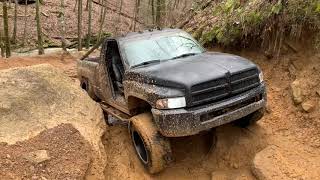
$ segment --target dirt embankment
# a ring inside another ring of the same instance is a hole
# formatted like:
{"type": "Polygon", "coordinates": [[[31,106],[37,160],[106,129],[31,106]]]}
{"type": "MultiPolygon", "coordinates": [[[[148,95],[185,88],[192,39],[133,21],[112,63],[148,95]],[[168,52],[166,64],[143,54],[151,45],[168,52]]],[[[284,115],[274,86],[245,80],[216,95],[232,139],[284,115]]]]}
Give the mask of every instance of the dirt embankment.
{"type": "MultiPolygon", "coordinates": [[[[102,173],[105,166],[105,155],[104,148],[101,141],[101,137],[105,131],[105,124],[103,114],[99,105],[90,99],[86,93],[72,79],[68,77],[60,70],[50,65],[39,65],[28,67],[0,70],[0,78],[0,142],[5,143],[1,145],[1,154],[8,159],[1,157],[0,165],[7,168],[0,168],[0,174],[5,175],[9,173],[11,178],[27,178],[32,176],[32,172],[41,169],[45,174],[38,173],[34,174],[46,177],[62,179],[67,178],[76,178],[93,177],[99,179],[103,179],[102,173]],[[70,167],[68,171],[56,169],[62,167],[70,167]],[[36,164],[29,167],[30,163],[26,163],[26,159],[36,164]],[[70,124],[70,126],[63,126],[55,128],[63,124],[70,124]],[[62,162],[57,166],[52,164],[56,162],[62,162]],[[25,168],[31,168],[31,171],[23,171],[25,168]],[[60,130],[61,134],[55,132],[60,130]],[[62,153],[60,157],[57,153],[62,153]],[[81,174],[76,172],[81,170],[81,174]],[[16,172],[20,169],[22,172],[16,172]],[[39,155],[40,161],[37,160],[39,155]],[[3,151],[7,153],[3,155],[3,151]]],[[[0,179],[8,177],[0,177],[0,179]]]]}

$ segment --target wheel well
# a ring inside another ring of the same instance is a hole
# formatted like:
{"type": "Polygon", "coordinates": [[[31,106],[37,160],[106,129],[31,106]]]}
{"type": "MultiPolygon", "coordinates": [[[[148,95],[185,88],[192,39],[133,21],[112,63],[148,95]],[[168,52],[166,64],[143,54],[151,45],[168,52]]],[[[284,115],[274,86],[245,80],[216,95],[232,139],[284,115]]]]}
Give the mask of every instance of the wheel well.
{"type": "Polygon", "coordinates": [[[82,78],[80,85],[82,89],[83,89],[87,91],[88,89],[88,81],[84,78],[82,78]]]}
{"type": "Polygon", "coordinates": [[[148,102],[144,100],[133,96],[129,96],[128,99],[128,105],[130,112],[132,115],[136,115],[144,112],[150,112],[152,107],[148,102]]]}

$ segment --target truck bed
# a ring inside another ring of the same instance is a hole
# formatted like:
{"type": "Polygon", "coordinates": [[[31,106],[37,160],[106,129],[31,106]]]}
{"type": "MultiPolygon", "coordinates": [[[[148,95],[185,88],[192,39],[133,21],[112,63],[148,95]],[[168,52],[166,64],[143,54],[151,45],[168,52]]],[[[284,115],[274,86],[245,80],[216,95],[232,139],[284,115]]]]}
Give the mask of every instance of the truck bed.
{"type": "Polygon", "coordinates": [[[83,60],[78,61],[77,66],[78,75],[80,79],[83,78],[87,79],[89,81],[93,84],[94,84],[95,76],[96,69],[98,65],[99,57],[95,57],[91,58],[87,58],[83,60]]]}

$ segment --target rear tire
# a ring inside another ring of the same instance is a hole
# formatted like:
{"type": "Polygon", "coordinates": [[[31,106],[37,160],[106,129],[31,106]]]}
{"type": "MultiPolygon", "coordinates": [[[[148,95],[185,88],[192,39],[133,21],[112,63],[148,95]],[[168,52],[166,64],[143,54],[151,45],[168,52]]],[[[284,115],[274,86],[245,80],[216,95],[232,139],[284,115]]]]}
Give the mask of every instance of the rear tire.
{"type": "Polygon", "coordinates": [[[152,113],[144,113],[139,115],[132,117],[130,121],[130,133],[133,145],[136,151],[137,155],[141,162],[148,171],[149,173],[154,174],[158,173],[165,169],[172,161],[172,153],[170,143],[168,139],[164,137],[158,132],[156,127],[153,121],[152,113]]]}
{"type": "Polygon", "coordinates": [[[257,111],[250,114],[236,121],[235,122],[236,125],[240,127],[245,128],[256,123],[257,122],[263,117],[265,112],[265,108],[261,108],[263,109],[257,110],[257,111]]]}

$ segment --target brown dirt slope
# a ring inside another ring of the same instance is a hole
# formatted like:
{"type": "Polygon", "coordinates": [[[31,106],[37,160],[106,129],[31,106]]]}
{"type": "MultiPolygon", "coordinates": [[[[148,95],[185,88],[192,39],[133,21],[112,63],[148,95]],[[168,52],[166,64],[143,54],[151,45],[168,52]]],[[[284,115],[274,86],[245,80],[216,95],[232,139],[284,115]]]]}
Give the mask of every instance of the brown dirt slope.
{"type": "Polygon", "coordinates": [[[14,145],[0,144],[0,179],[74,179],[84,179],[92,159],[92,151],[89,144],[73,126],[69,124],[63,124],[54,128],[44,131],[38,135],[26,141],[18,142],[14,145]],[[45,150],[48,152],[48,156],[47,160],[39,163],[35,163],[26,159],[25,156],[30,153],[38,150],[45,150]]]}
{"type": "Polygon", "coordinates": [[[94,154],[89,174],[94,174],[101,178],[101,175],[105,165],[105,155],[104,148],[101,142],[101,137],[104,133],[105,129],[105,124],[103,114],[99,105],[90,99],[90,97],[72,79],[68,77],[61,71],[49,65],[44,64],[35,66],[2,70],[0,72],[0,127],[0,142],[4,142],[10,144],[14,144],[18,142],[27,140],[36,136],[41,132],[65,123],[70,124],[78,130],[91,147],[93,155],[94,154]]]}

